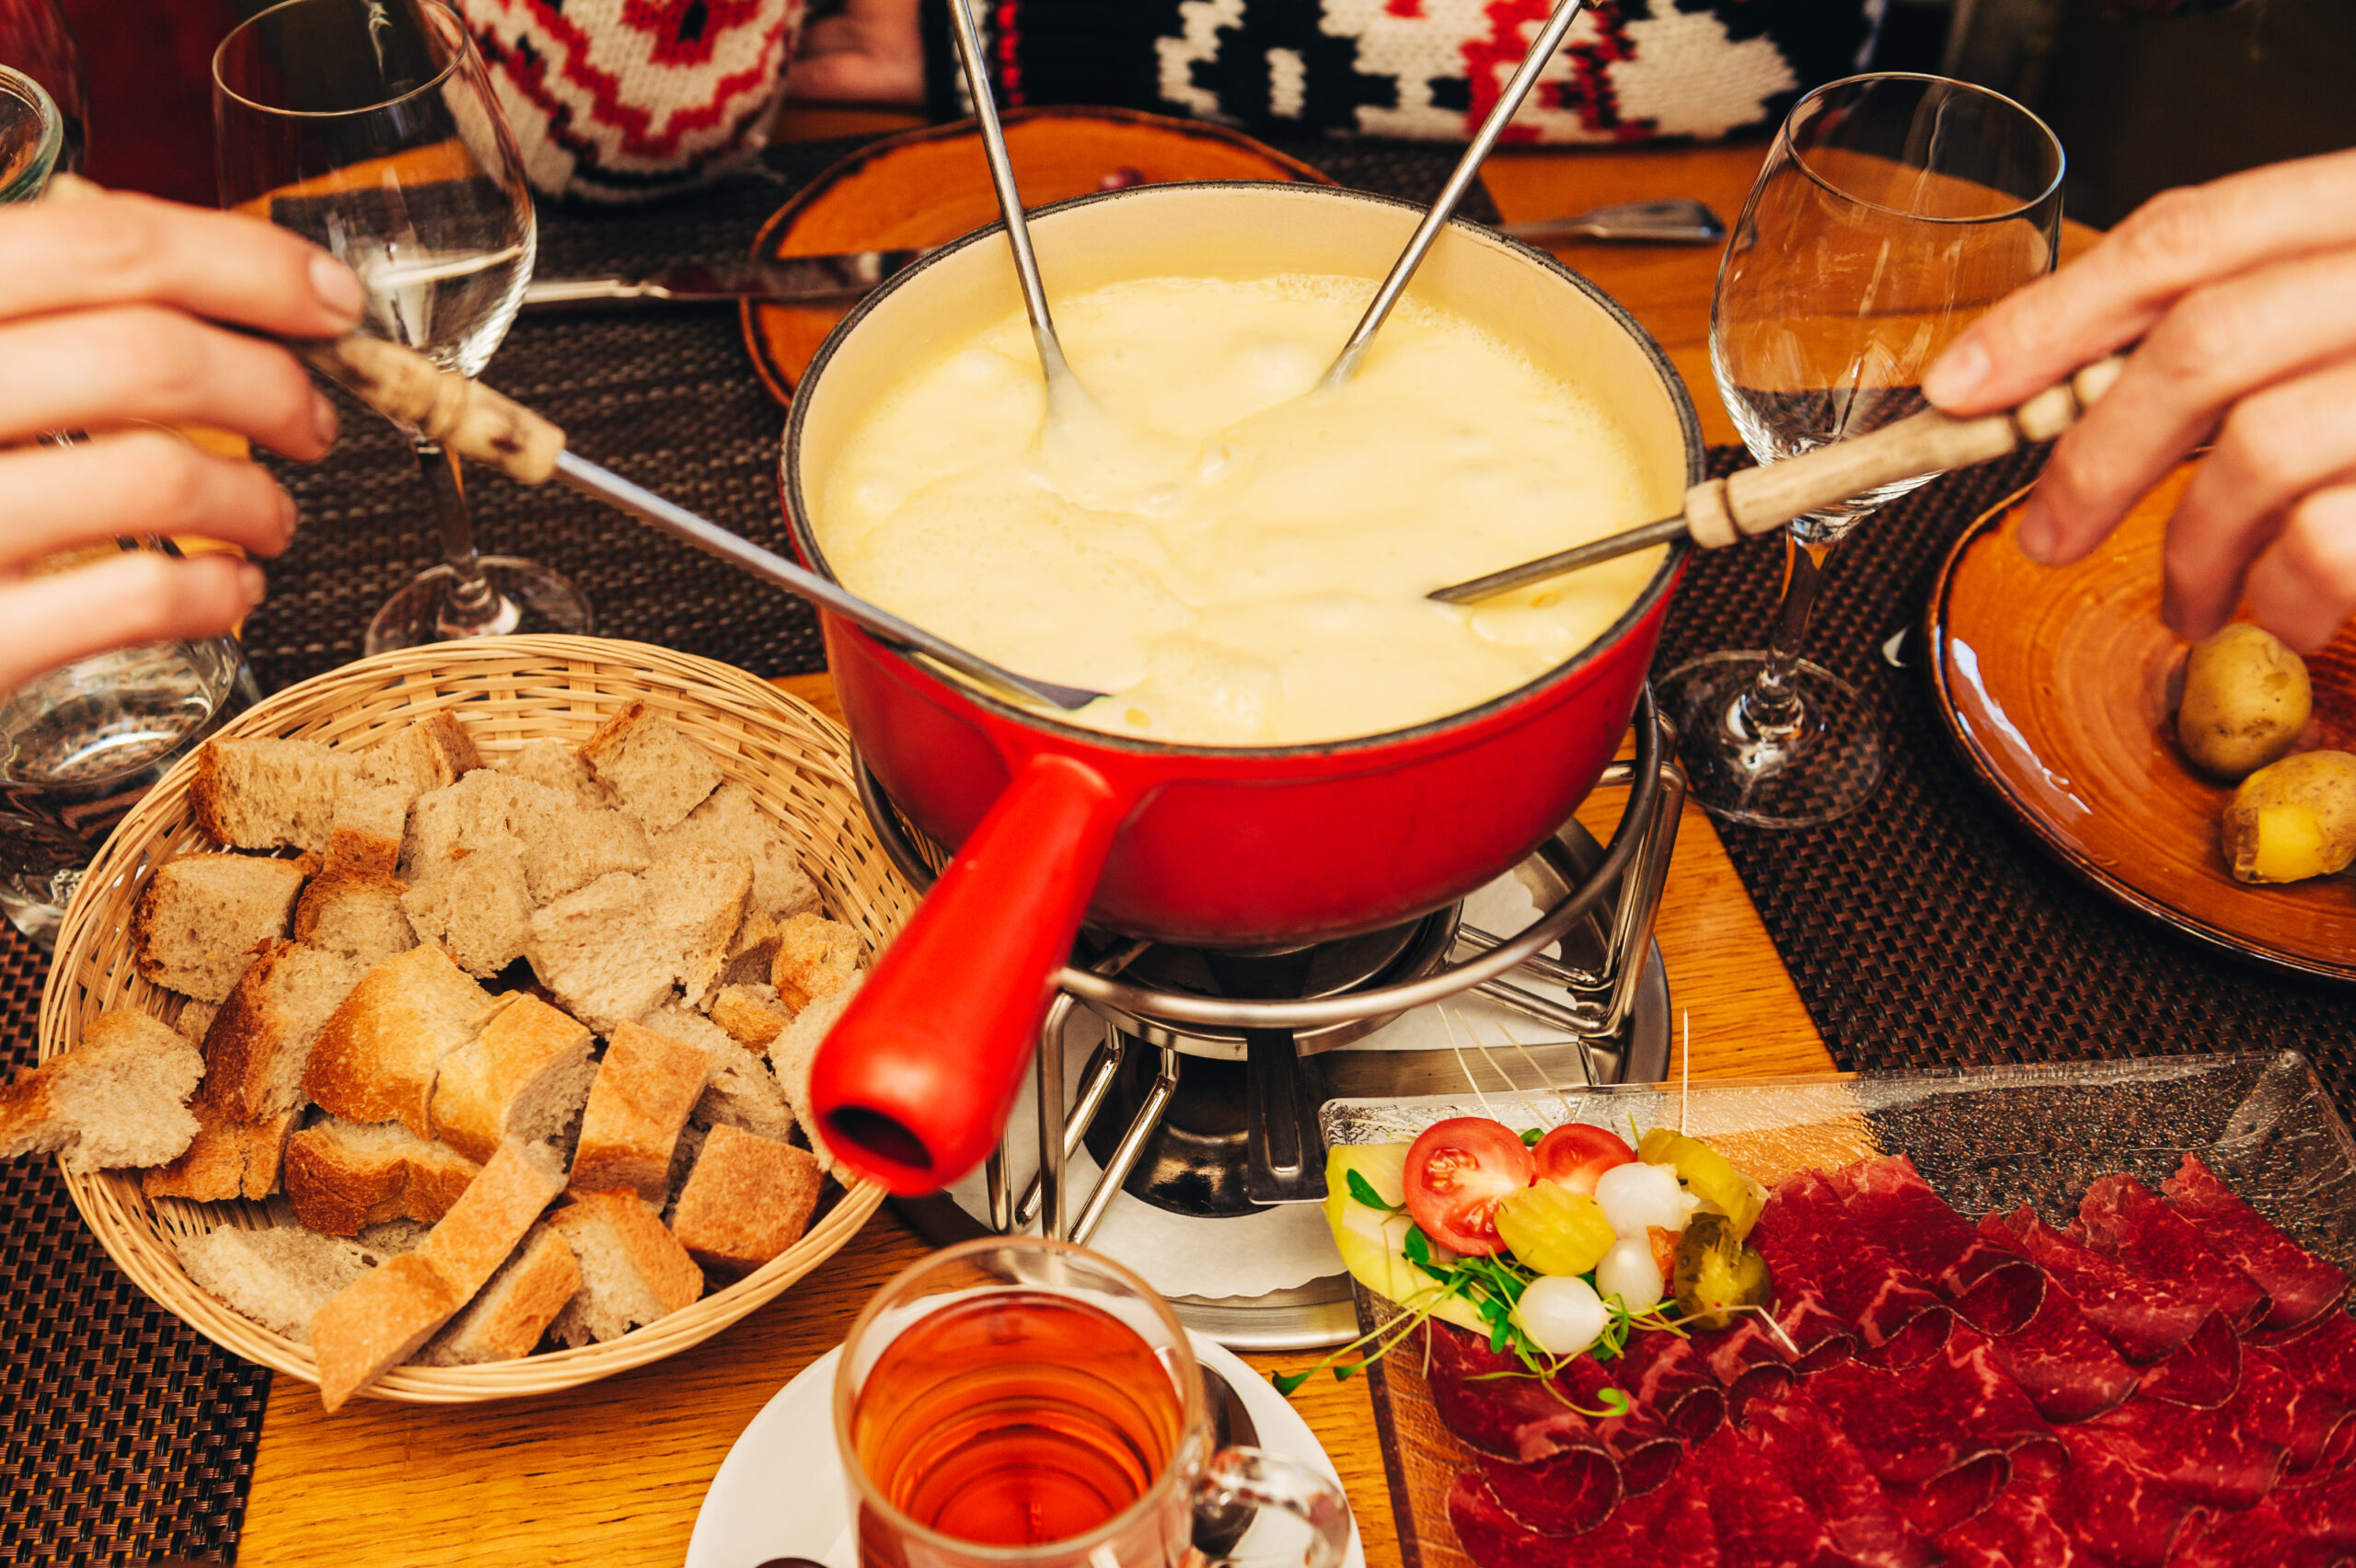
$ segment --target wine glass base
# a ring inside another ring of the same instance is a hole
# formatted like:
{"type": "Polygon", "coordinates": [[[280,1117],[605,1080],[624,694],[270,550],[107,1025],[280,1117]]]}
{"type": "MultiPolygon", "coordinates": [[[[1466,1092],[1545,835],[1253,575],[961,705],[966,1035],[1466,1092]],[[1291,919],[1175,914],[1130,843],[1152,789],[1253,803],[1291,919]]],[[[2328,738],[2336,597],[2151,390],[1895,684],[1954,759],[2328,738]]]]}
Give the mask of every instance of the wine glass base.
{"type": "Polygon", "coordinates": [[[500,601],[496,613],[475,625],[455,624],[443,614],[456,575],[448,564],[428,569],[394,594],[376,613],[366,632],[363,650],[369,655],[442,641],[492,635],[547,633],[590,635],[595,633],[595,614],[587,599],[569,579],[540,563],[521,558],[484,556],[478,562],[500,601]]]}
{"type": "Polygon", "coordinates": [[[1811,827],[1843,817],[1871,796],[1884,776],[1884,755],[1870,707],[1863,694],[1831,672],[1807,661],[1796,662],[1789,680],[1801,704],[1801,721],[1790,733],[1761,733],[1749,725],[1741,699],[1766,665],[1764,651],[1717,652],[1686,663],[1656,684],[1657,700],[1678,725],[1680,757],[1689,779],[1689,796],[1718,819],[1765,828],[1811,827]]]}

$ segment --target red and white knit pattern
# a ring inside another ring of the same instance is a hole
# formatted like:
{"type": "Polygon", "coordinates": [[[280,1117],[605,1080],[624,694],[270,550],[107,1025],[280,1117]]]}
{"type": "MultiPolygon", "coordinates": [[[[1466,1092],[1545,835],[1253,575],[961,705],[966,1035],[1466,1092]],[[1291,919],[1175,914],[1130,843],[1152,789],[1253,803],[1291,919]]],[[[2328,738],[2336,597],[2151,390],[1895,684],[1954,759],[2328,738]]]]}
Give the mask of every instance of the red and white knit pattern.
{"type": "Polygon", "coordinates": [[[805,0],[456,0],[489,68],[536,190],[607,201],[639,200],[693,184],[758,151],[782,86],[805,0]]]}

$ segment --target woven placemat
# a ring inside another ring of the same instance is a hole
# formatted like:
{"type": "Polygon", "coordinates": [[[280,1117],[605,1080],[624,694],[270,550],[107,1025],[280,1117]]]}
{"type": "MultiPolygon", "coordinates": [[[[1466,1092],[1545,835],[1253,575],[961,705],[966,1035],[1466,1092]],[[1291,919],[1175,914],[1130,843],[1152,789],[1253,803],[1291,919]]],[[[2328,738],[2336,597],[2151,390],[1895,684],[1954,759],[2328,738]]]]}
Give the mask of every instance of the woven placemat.
{"type": "MultiPolygon", "coordinates": [[[[1918,1068],[2234,1050],[2298,1049],[2311,1057],[2344,1115],[2356,1104],[2356,990],[2267,970],[2207,948],[2101,896],[2061,869],[1979,784],[1955,752],[1933,705],[1919,621],[1940,561],[1967,524],[2034,476],[2042,454],[2031,453],[1939,479],[1867,520],[1834,552],[1808,638],[1807,655],[1867,692],[1879,713],[1888,771],[1877,793],[1850,816],[1816,829],[1770,831],[1721,824],[1720,836],[1836,1061],[1845,1069],[1918,1068]],[[1883,649],[1902,631],[1894,667],[1883,649]]],[[[1772,620],[1783,562],[1780,548],[1770,542],[1701,555],[1683,582],[1665,628],[1657,673],[1709,651],[1761,646],[1772,620]]],[[[1713,453],[1717,473],[1749,460],[1732,447],[1713,453]]]]}

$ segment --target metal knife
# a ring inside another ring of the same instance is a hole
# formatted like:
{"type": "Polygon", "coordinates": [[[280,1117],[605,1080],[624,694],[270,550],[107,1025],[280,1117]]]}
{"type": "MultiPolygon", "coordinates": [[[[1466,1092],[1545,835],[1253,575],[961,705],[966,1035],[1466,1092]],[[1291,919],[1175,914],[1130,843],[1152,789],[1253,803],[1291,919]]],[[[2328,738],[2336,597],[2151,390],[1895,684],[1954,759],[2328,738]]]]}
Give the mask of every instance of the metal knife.
{"type": "Polygon", "coordinates": [[[534,278],[525,288],[522,303],[526,307],[630,301],[720,302],[745,300],[787,304],[839,304],[857,300],[927,252],[922,248],[893,248],[777,259],[714,266],[681,265],[641,278],[611,277],[534,278]]]}
{"type": "Polygon", "coordinates": [[[1500,225],[1499,233],[1536,244],[1583,238],[1609,242],[1639,243],[1714,244],[1726,237],[1725,225],[1703,202],[1688,199],[1613,204],[1568,217],[1542,219],[1500,225]]]}

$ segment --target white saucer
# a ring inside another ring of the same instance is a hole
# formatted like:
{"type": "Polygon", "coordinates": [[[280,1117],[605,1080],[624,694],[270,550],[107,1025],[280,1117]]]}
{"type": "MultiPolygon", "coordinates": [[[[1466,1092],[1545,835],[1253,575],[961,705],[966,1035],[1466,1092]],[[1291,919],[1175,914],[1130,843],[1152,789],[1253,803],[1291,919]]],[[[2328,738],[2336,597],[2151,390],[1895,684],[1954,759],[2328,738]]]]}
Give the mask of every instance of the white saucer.
{"type": "MultiPolygon", "coordinates": [[[[849,1527],[845,1483],[832,1430],[832,1389],[839,1346],[812,1364],[770,1400],[739,1436],[714,1477],[699,1514],[686,1559],[686,1568],[756,1568],[774,1556],[806,1556],[833,1568],[857,1568],[856,1551],[849,1527]]],[[[1307,1464],[1340,1484],[1333,1466],[1307,1424],[1266,1380],[1226,1349],[1198,1335],[1190,1335],[1196,1356],[1235,1388],[1257,1429],[1259,1447],[1307,1464]]],[[[1356,1522],[1342,1568],[1365,1568],[1356,1522]]]]}

